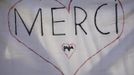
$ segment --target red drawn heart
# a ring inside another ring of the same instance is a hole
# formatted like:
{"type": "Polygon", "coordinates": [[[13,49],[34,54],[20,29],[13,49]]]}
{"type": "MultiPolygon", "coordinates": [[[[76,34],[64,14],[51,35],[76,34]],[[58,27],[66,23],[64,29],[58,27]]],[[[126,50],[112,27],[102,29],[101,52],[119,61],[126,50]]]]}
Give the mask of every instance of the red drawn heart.
{"type": "Polygon", "coordinates": [[[75,51],[75,46],[76,48],[75,44],[71,43],[72,44],[64,43],[62,45],[62,49],[67,58],[70,59],[75,51]],[[73,48],[69,50],[71,51],[69,51],[63,47],[66,47],[64,46],[68,47],[72,47],[73,48]]]}
{"type": "Polygon", "coordinates": [[[70,12],[70,10],[71,4],[73,0],[69,0],[68,4],[66,5],[61,2],[62,1],[56,0],[54,1],[56,1],[67,9],[68,12],[70,12]]]}
{"type": "MultiPolygon", "coordinates": [[[[9,22],[10,17],[9,16],[11,11],[16,5],[22,1],[24,0],[20,0],[18,1],[14,4],[14,5],[10,7],[8,14],[8,24],[9,32],[13,38],[17,39],[16,40],[27,48],[42,59],[46,62],[53,66],[55,69],[61,73],[61,75],[63,75],[65,74],[61,71],[63,70],[60,70],[57,66],[47,59],[39,54],[38,52],[34,51],[34,49],[33,49],[28,46],[22,41],[17,38],[11,31],[10,24],[10,20],[9,22]]],[[[97,51],[97,52],[90,56],[86,59],[85,58],[85,62],[84,60],[83,62],[77,69],[74,73],[73,75],[76,75],[81,68],[91,59],[99,53],[103,51],[105,48],[109,46],[120,38],[124,30],[125,19],[123,6],[120,0],[118,0],[119,4],[120,4],[123,15],[123,20],[122,25],[123,23],[121,33],[112,41],[106,45],[102,48],[98,50],[97,51]]],[[[73,0],[69,0],[68,6],[66,6],[62,3],[60,1],[56,0],[58,2],[62,5],[66,7],[69,13],[71,5],[71,4],[73,0]]]]}

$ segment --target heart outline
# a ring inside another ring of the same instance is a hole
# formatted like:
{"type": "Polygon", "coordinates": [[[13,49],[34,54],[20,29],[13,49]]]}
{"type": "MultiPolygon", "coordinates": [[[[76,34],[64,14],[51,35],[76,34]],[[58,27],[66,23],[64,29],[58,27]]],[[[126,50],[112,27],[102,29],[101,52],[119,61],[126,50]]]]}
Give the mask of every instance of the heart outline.
{"type": "MultiPolygon", "coordinates": [[[[8,15],[8,27],[10,35],[20,43],[31,51],[42,59],[46,62],[50,64],[52,66],[58,71],[62,74],[60,75],[64,75],[63,71],[50,61],[36,52],[37,51],[33,51],[35,50],[33,49],[28,46],[23,42],[20,40],[14,35],[13,34],[11,31],[9,17],[10,19],[9,15],[11,11],[16,5],[22,1],[24,0],[20,0],[18,1],[13,5],[9,8],[8,15]]],[[[73,75],[76,75],[83,66],[91,59],[99,53],[102,52],[102,51],[113,43],[117,41],[121,36],[123,34],[125,22],[125,14],[123,6],[121,1],[119,0],[117,0],[119,3],[120,4],[123,15],[123,20],[122,25],[123,23],[121,33],[111,42],[106,45],[102,48],[100,49],[95,53],[87,58],[77,69],[74,73],[73,75]]],[[[72,0],[70,0],[69,4],[67,5],[69,6],[65,8],[69,9],[68,13],[70,11],[70,7],[71,7],[72,0]]],[[[57,1],[59,0],[55,0],[57,1]]]]}
{"type": "MultiPolygon", "coordinates": [[[[63,51],[67,58],[70,59],[76,50],[74,49],[73,52],[72,51],[70,55],[69,55],[64,52],[66,51],[63,51]]],[[[65,50],[63,49],[64,45],[73,46],[75,48],[76,48],[76,45],[73,43],[70,44],[64,43],[62,45],[62,50],[65,50]]]]}
{"type": "Polygon", "coordinates": [[[58,0],[54,0],[66,8],[69,13],[70,13],[71,3],[72,5],[73,0],[69,0],[67,7],[66,5],[65,5],[61,2],[58,0]]]}

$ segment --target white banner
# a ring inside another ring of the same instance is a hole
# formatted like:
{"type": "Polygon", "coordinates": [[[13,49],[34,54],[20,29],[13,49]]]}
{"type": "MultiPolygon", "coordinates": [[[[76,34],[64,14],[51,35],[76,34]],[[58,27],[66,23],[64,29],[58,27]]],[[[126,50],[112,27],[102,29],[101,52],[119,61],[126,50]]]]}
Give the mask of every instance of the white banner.
{"type": "Polygon", "coordinates": [[[126,0],[0,0],[0,16],[1,14],[0,21],[0,75],[134,75],[133,68],[134,70],[134,58],[133,60],[134,53],[133,49],[134,41],[134,20],[133,22],[134,16],[133,12],[134,8],[134,1],[130,0],[124,1],[126,0]]]}

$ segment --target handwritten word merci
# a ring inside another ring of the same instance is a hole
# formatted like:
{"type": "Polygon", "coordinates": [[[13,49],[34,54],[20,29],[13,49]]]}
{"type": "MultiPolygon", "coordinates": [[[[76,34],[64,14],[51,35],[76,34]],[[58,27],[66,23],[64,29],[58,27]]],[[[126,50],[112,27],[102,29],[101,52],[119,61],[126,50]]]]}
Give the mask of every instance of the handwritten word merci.
{"type": "MultiPolygon", "coordinates": [[[[15,35],[18,35],[19,29],[18,30],[19,23],[18,25],[18,20],[21,20],[22,24],[27,32],[29,36],[30,36],[32,32],[34,27],[35,27],[35,24],[38,18],[40,22],[39,26],[40,24],[40,30],[41,32],[40,33],[42,37],[44,35],[44,31],[43,26],[44,25],[43,20],[43,16],[46,16],[42,14],[44,13],[43,12],[42,10],[44,9],[40,8],[38,9],[31,27],[29,29],[27,26],[24,20],[26,19],[21,17],[23,16],[21,15],[19,10],[16,8],[14,8],[14,18],[15,22],[14,20],[15,24],[14,22],[15,26],[14,25],[15,29],[15,35]]],[[[84,29],[83,24],[86,20],[88,16],[88,15],[87,11],[81,7],[78,6],[74,6],[73,8],[74,12],[73,10],[74,16],[73,14],[74,20],[74,35],[78,35],[78,29],[80,30],[86,35],[88,34],[86,30],[84,29]],[[78,10],[84,13],[82,13],[82,14],[84,18],[80,21],[78,21],[78,18],[80,18],[76,16],[78,16],[77,12],[78,14],[78,10]]],[[[55,11],[63,11],[63,9],[67,10],[66,9],[65,7],[52,7],[51,10],[51,19],[52,31],[52,35],[55,36],[63,36],[67,35],[66,33],[62,32],[62,29],[60,33],[58,32],[56,32],[56,28],[57,30],[56,24],[58,24],[62,23],[61,25],[65,25],[63,23],[64,23],[67,21],[63,19],[59,20],[56,20],[57,15],[61,15],[59,14],[55,14],[55,11]]],[[[107,31],[107,33],[105,30],[105,32],[99,28],[99,24],[97,24],[97,20],[98,22],[97,18],[99,11],[100,10],[104,8],[105,6],[106,8],[108,4],[106,3],[103,4],[98,6],[95,11],[94,18],[94,25],[96,29],[99,33],[103,35],[107,35],[111,33],[107,31]]],[[[114,8],[115,8],[114,12],[115,10],[115,28],[116,32],[114,33],[118,34],[119,33],[118,28],[118,3],[115,3],[114,8]]]]}

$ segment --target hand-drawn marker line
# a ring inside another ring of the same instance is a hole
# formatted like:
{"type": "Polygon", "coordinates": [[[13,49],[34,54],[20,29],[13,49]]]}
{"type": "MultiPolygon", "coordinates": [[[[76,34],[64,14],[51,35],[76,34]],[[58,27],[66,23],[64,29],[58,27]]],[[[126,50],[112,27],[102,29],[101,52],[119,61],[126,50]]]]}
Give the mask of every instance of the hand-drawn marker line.
{"type": "Polygon", "coordinates": [[[63,4],[63,3],[58,0],[54,0],[57,2],[67,9],[67,10],[70,14],[70,8],[73,0],[69,0],[69,2],[67,6],[63,4]]]}
{"type": "Polygon", "coordinates": [[[62,74],[60,75],[64,75],[64,73],[59,69],[61,68],[59,68],[54,64],[44,57],[40,55],[40,54],[35,51],[33,50],[35,49],[33,49],[28,46],[22,41],[21,41],[15,36],[13,34],[11,30],[9,18],[10,19],[9,15],[10,17],[10,14],[11,10],[19,3],[24,0],[20,0],[18,1],[14,4],[14,5],[9,8],[8,15],[8,27],[10,35],[14,38],[20,43],[27,48],[32,52],[38,56],[46,62],[50,64],[52,66],[58,71],[62,74]]]}
{"type": "Polygon", "coordinates": [[[69,59],[72,57],[76,50],[76,45],[72,43],[73,44],[75,49],[74,50],[72,54],[70,55],[69,59]]]}
{"type": "Polygon", "coordinates": [[[68,6],[68,12],[70,12],[71,5],[73,0],[70,0],[68,6]]]}
{"type": "MultiPolygon", "coordinates": [[[[34,53],[46,62],[47,62],[55,68],[63,75],[65,74],[55,65],[49,61],[45,58],[43,57],[39,54],[29,47],[24,43],[21,41],[16,37],[12,34],[10,26],[9,16],[10,12],[14,7],[14,6],[22,1],[23,0],[20,0],[14,4],[9,10],[8,15],[8,25],[9,31],[12,37],[16,39],[18,42],[22,44],[26,47],[31,51],[34,53]]],[[[101,49],[96,52],[96,53],[91,56],[85,61],[83,61],[85,62],[81,64],[75,72],[74,75],[76,75],[81,68],[91,59],[95,56],[102,51],[107,47],[113,43],[120,38],[124,30],[125,18],[124,14],[124,10],[122,4],[120,0],[118,0],[119,3],[123,12],[123,25],[122,30],[118,37],[110,43],[105,46],[101,49]]],[[[71,6],[71,3],[70,4],[71,6]]]]}
{"type": "Polygon", "coordinates": [[[86,59],[78,68],[75,72],[74,75],[76,75],[81,68],[90,60],[95,56],[104,50],[104,49],[112,44],[120,38],[123,33],[124,29],[125,21],[125,14],[123,6],[120,0],[118,0],[119,4],[120,4],[123,15],[123,20],[122,25],[123,23],[121,32],[118,36],[118,37],[108,44],[99,50],[94,54],[86,59]]]}
{"type": "MultiPolygon", "coordinates": [[[[77,49],[74,49],[72,53],[71,53],[69,57],[64,51],[63,51],[67,58],[70,59],[72,57],[76,50],[77,49]]],[[[63,48],[66,43],[63,43],[62,46],[62,50],[64,50],[64,48],[63,48]]],[[[76,45],[72,43],[67,45],[73,45],[75,47],[73,48],[76,48],[76,45]]]]}

